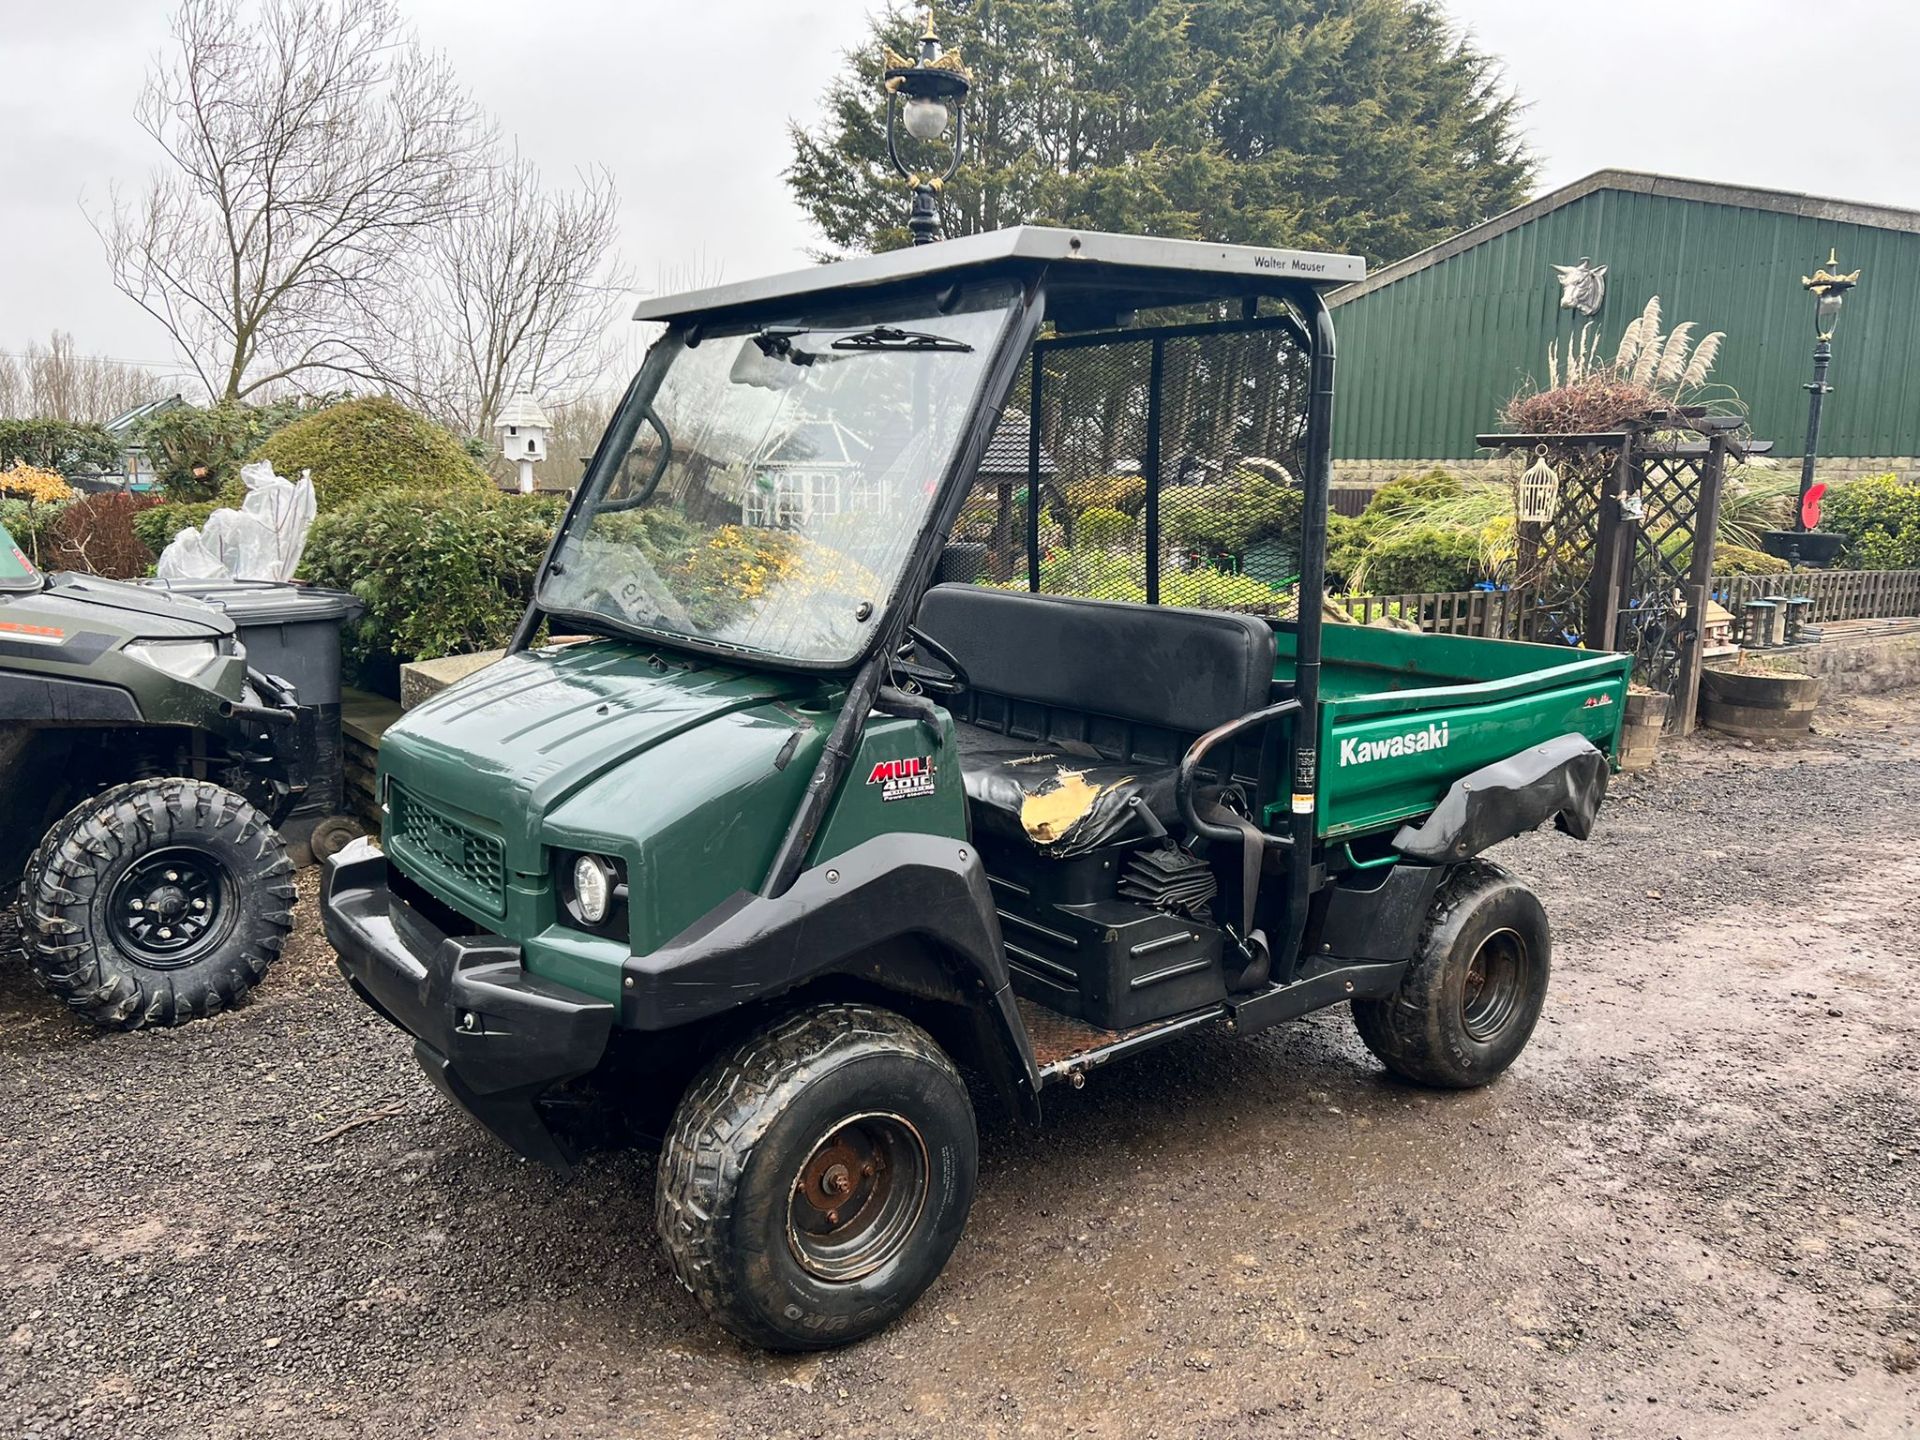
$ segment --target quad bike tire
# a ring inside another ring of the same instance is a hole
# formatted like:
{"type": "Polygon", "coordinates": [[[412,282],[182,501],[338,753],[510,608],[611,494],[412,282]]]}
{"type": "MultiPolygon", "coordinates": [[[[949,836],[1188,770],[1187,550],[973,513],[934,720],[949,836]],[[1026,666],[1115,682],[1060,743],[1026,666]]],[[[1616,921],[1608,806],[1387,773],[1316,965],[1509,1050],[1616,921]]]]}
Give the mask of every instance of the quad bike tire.
{"type": "Polygon", "coordinates": [[[1442,880],[1425,923],[1415,958],[1395,993],[1383,998],[1352,1001],[1352,1015],[1363,1042],[1396,1076],[1436,1088],[1466,1089],[1486,1085],[1511,1065],[1527,1044],[1544,1004],[1551,971],[1551,934],[1545,911],[1531,890],[1500,866],[1478,859],[1453,867],[1442,880]]]}
{"type": "Polygon", "coordinates": [[[968,1091],[950,1059],[923,1030],[895,1013],[866,1005],[832,1004],[794,1012],[714,1060],[693,1082],[678,1109],[659,1162],[655,1219],[673,1271],[715,1321],[744,1342],[771,1350],[822,1349],[855,1341],[897,1319],[939,1275],[961,1234],[972,1202],[978,1163],[976,1122],[968,1091]]]}
{"type": "Polygon", "coordinates": [[[278,833],[246,799],[210,782],[167,777],[124,784],[94,796],[54,824],[34,853],[21,880],[22,937],[30,966],[49,990],[102,1027],[123,1029],[178,1025],[233,1005],[264,976],[285,945],[296,897],[292,866],[278,833]]]}

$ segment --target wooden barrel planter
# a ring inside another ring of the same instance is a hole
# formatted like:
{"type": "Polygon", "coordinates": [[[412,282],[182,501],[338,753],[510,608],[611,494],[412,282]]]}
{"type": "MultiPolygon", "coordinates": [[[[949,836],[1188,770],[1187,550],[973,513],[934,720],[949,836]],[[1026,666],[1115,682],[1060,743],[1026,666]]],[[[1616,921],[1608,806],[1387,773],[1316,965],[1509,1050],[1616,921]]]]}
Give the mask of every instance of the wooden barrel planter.
{"type": "Polygon", "coordinates": [[[1645,771],[1654,764],[1659,740],[1664,730],[1670,699],[1665,693],[1654,691],[1630,691],[1625,700],[1619,754],[1620,768],[1627,773],[1645,771]]]}
{"type": "Polygon", "coordinates": [[[1818,678],[1799,674],[1706,668],[1702,671],[1700,711],[1702,721],[1710,728],[1740,737],[1758,739],[1794,738],[1808,733],[1819,699],[1821,683],[1818,678]]]}

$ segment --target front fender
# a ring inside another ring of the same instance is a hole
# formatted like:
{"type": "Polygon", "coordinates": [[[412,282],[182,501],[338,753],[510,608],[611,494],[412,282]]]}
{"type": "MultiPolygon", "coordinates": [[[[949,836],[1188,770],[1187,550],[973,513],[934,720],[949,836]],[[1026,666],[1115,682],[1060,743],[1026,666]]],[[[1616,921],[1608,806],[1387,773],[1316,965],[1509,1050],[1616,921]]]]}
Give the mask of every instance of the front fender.
{"type": "Polygon", "coordinates": [[[1014,1002],[990,885],[977,852],[966,842],[914,832],[877,836],[803,872],[788,891],[776,899],[740,891],[652,953],[632,957],[622,966],[621,1025],[641,1031],[665,1030],[699,1022],[836,972],[868,974],[885,984],[884,966],[877,974],[857,961],[898,942],[913,942],[939,956],[962,995],[998,1043],[1014,1074],[1024,1077],[1028,1098],[1038,1092],[1038,1071],[1014,1002]]]}

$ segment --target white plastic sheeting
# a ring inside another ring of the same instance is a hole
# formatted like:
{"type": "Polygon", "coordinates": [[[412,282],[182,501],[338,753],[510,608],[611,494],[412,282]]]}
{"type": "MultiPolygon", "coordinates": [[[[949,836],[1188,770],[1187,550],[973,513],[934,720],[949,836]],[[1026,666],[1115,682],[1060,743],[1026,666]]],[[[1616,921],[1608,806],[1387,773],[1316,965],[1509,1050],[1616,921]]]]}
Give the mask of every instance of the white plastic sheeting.
{"type": "Polygon", "coordinates": [[[241,476],[248,493],[240,509],[223,508],[213,512],[203,528],[188,527],[177,534],[158,558],[156,572],[159,578],[174,580],[240,580],[291,581],[299,563],[316,507],[310,472],[304,470],[296,483],[276,474],[268,461],[243,467],[241,476]]]}

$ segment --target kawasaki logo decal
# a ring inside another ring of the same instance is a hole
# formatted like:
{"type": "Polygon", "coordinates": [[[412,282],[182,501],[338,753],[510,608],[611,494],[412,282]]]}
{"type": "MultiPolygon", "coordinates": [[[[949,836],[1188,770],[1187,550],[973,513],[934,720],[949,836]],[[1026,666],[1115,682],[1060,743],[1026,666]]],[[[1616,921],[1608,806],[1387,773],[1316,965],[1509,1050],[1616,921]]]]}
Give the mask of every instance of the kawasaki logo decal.
{"type": "Polygon", "coordinates": [[[874,765],[867,781],[868,785],[882,785],[882,801],[929,796],[935,794],[935,769],[931,757],[910,757],[905,759],[881,760],[874,765]]]}
{"type": "Polygon", "coordinates": [[[1362,741],[1346,737],[1340,742],[1339,763],[1342,767],[1366,763],[1385,758],[1395,758],[1418,754],[1447,747],[1450,739],[1447,721],[1378,740],[1362,741]]]}

